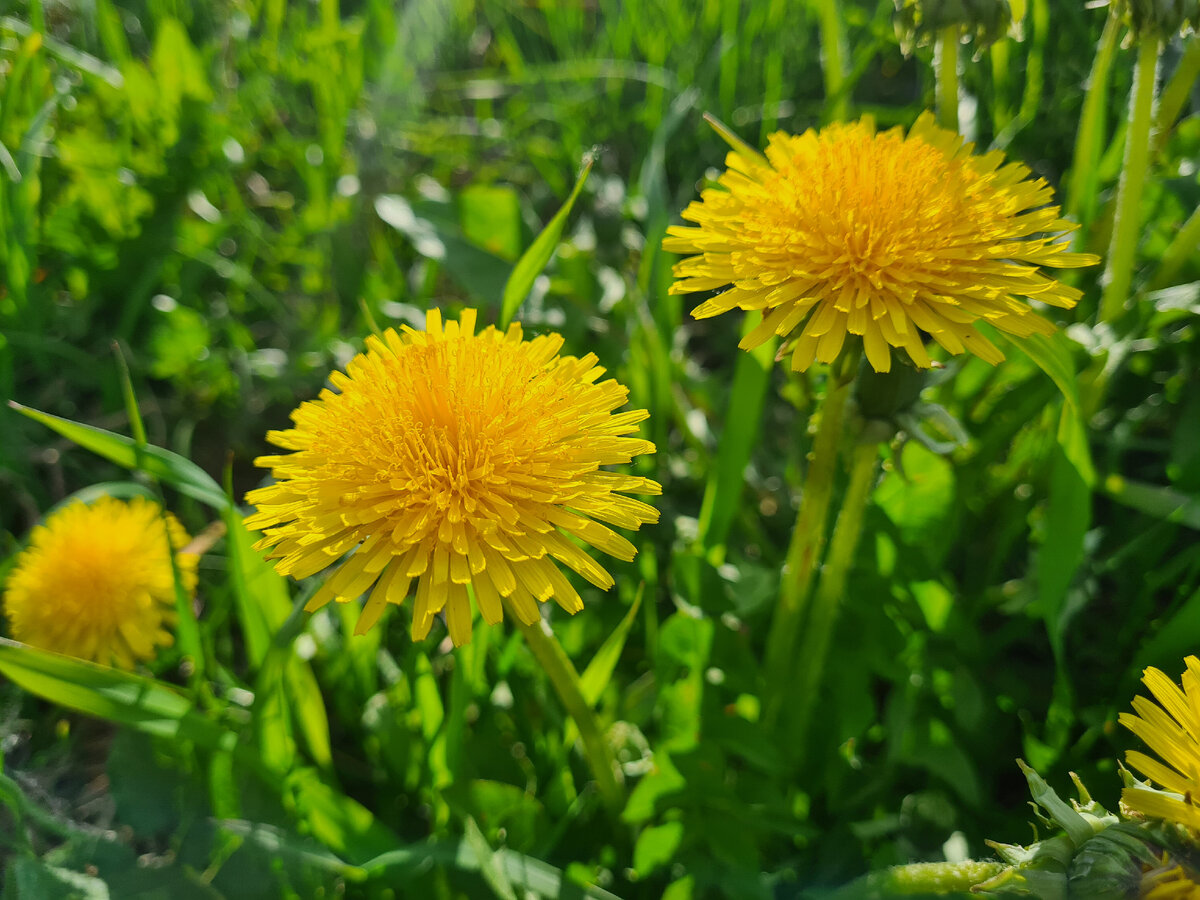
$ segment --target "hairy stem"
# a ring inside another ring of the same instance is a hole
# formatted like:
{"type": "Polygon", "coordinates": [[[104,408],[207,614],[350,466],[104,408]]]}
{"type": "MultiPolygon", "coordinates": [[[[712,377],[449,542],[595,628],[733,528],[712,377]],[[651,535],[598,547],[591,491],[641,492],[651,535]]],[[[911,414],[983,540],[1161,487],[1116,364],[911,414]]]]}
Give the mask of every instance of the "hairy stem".
{"type": "Polygon", "coordinates": [[[946,129],[957,132],[959,128],[958,112],[959,94],[958,65],[959,51],[959,26],[953,25],[942,28],[938,33],[935,54],[936,92],[936,111],[938,123],[946,129]]]}
{"type": "Polygon", "coordinates": [[[831,371],[829,387],[823,406],[786,559],[778,602],[775,608],[768,636],[765,664],[766,683],[764,721],[771,728],[779,716],[783,699],[788,695],[795,648],[807,611],[807,603],[816,567],[824,548],[829,510],[837,468],[838,447],[857,362],[857,354],[844,354],[839,370],[831,371]]]}
{"type": "Polygon", "coordinates": [[[578,729],[587,762],[597,783],[600,795],[606,806],[615,814],[623,808],[624,797],[614,759],[594,712],[583,696],[577,671],[543,620],[530,625],[524,624],[510,606],[508,612],[521,631],[529,648],[549,678],[564,707],[578,729]]]}
{"type": "Polygon", "coordinates": [[[864,514],[875,479],[879,447],[874,441],[857,445],[851,455],[849,484],[835,526],[828,554],[815,595],[794,671],[796,676],[790,680],[796,710],[795,725],[796,745],[802,758],[806,746],[812,715],[846,589],[847,578],[861,534],[864,514]]]}

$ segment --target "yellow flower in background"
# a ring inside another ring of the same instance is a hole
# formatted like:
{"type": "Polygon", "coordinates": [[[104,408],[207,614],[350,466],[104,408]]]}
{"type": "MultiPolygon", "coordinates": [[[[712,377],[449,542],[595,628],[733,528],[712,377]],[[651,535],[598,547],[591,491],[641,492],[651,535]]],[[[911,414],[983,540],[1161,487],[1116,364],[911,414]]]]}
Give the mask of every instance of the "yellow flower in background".
{"type": "Polygon", "coordinates": [[[1200,887],[1183,867],[1178,865],[1169,866],[1169,863],[1163,867],[1144,874],[1141,880],[1138,896],[1144,900],[1200,900],[1200,887]]]}
{"type": "Polygon", "coordinates": [[[279,573],[302,579],[336,564],[348,551],[355,551],[314,595],[305,608],[315,611],[332,600],[349,601],[372,589],[355,628],[360,635],[375,624],[387,603],[401,604],[416,579],[412,639],[422,640],[443,608],[454,645],[466,644],[471,635],[470,587],[483,618],[492,625],[502,620],[502,596],[526,625],[539,621],[538,602],[553,598],[570,614],[582,609],[582,599],[553,561],[562,563],[603,590],[614,581],[571,537],[622,560],[633,559],[635,546],[600,522],[632,529],[659,519],[655,508],[617,493],[661,494],[657,482],[600,469],[656,450],[652,443],[632,436],[647,411],[612,412],[625,403],[629,390],[612,379],[599,381],[604,372],[595,355],[559,357],[563,337],[549,333],[524,342],[518,323],[503,333],[491,326],[475,335],[476,311],[464,310],[459,321],[442,322],[440,311],[430,310],[424,333],[408,328],[366,338],[367,350],[330,378],[334,387],[293,412],[294,429],[269,432],[268,441],[293,453],[259,458],[255,464],[272,469],[276,482],[246,495],[259,510],[246,523],[265,532],[258,549],[270,548],[279,573]]]}
{"type": "Polygon", "coordinates": [[[1129,765],[1164,788],[1165,792],[1139,786],[1124,788],[1121,802],[1147,816],[1174,822],[1200,832],[1200,660],[1190,655],[1185,661],[1187,669],[1182,676],[1182,690],[1161,671],[1152,667],[1145,670],[1143,680],[1158,704],[1143,697],[1133,698],[1135,714],[1121,713],[1119,721],[1144,741],[1164,762],[1159,761],[1139,751],[1127,751],[1126,760],[1129,765]]]}
{"type": "Polygon", "coordinates": [[[1020,163],[1006,163],[998,150],[977,157],[958,135],[937,126],[931,113],[923,113],[906,136],[899,127],[879,134],[869,121],[835,125],[798,135],[772,134],[765,158],[748,151],[731,151],[718,188],[708,189],[684,211],[683,218],[699,225],[669,227],[664,250],[695,255],[676,264],[672,294],[729,288],[699,305],[692,314],[703,319],[735,308],[763,311],[764,320],[739,345],[750,350],[775,335],[795,337],[791,368],[803,372],[816,361],[833,362],[848,335],[861,335],[868,361],[876,371],[890,371],[891,347],[904,348],[918,367],[932,365],[920,332],[926,332],[951,355],[968,351],[993,364],[1005,357],[973,324],[982,321],[1016,336],[1053,332],[1053,325],[1035,313],[1021,297],[1064,308],[1073,307],[1082,294],[1040,273],[1038,266],[1075,267],[1098,263],[1095,255],[1069,252],[1059,236],[1078,227],[1060,218],[1050,187],[1020,163]]]}
{"type": "MultiPolygon", "coordinates": [[[[13,638],[33,646],[96,662],[132,669],[137,661],[148,661],[174,640],[170,630],[176,620],[175,577],[170,554],[186,545],[190,538],[177,520],[154,503],[138,496],[128,502],[104,496],[90,504],[75,502],[57,511],[33,531],[28,546],[18,556],[5,586],[4,605],[13,638]]],[[[196,587],[197,555],[177,553],[175,568],[189,597],[196,587]]]]}

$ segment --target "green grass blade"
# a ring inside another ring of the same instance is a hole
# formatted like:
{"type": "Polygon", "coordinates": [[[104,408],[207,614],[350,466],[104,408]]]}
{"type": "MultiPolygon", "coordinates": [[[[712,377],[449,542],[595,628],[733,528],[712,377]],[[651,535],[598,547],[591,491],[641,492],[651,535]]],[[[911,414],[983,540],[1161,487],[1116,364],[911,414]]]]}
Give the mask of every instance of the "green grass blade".
{"type": "MultiPolygon", "coordinates": [[[[757,440],[777,342],[772,339],[752,351],[738,353],[726,417],[721,433],[715,463],[710,472],[699,516],[698,541],[707,554],[724,546],[745,487],[744,473],[757,440]]],[[[761,318],[756,312],[746,315],[743,335],[757,325],[761,318]]]]}
{"type": "Polygon", "coordinates": [[[588,703],[593,705],[597,703],[611,679],[631,628],[642,601],[645,585],[641,584],[629,609],[618,625],[597,651],[580,677],[580,691],[588,703]]]}
{"type": "Polygon", "coordinates": [[[1069,459],[1089,486],[1095,482],[1095,475],[1086,438],[1086,429],[1083,423],[1076,372],[1066,336],[1059,331],[1052,336],[1034,335],[1027,337],[1007,336],[1010,342],[1017,347],[1051,378],[1062,394],[1066,403],[1063,416],[1060,420],[1058,439],[1069,459]]]}
{"type": "Polygon", "coordinates": [[[588,177],[595,159],[589,154],[585,158],[583,167],[569,196],[562,206],[517,262],[504,288],[499,324],[501,328],[507,327],[520,306],[529,294],[535,280],[549,262],[558,244],[570,212],[588,177]]]}
{"type": "MultiPolygon", "coordinates": [[[[142,471],[219,511],[224,511],[231,505],[229,500],[216,482],[196,464],[185,458],[155,446],[146,446],[142,452],[142,471]]],[[[9,406],[31,419],[40,422],[78,445],[128,469],[135,470],[139,468],[139,452],[134,440],[96,427],[78,423],[24,406],[14,401],[9,401],[9,406]]]]}
{"type": "Polygon", "coordinates": [[[53,703],[90,715],[135,728],[146,733],[174,739],[187,739],[210,749],[232,749],[237,743],[237,736],[203,717],[190,700],[167,685],[148,678],[42,650],[0,637],[0,672],[22,688],[53,703]]]}
{"type": "Polygon", "coordinates": [[[1099,188],[1099,162],[1104,150],[1110,75],[1120,29],[1117,16],[1110,16],[1107,20],[1094,57],[1076,136],[1072,168],[1068,184],[1066,211],[1069,216],[1086,225],[1094,218],[1099,188]]]}
{"type": "Polygon", "coordinates": [[[470,849],[478,863],[481,877],[499,900],[517,900],[516,894],[498,855],[491,847],[474,819],[469,816],[464,819],[465,843],[470,849]]]}

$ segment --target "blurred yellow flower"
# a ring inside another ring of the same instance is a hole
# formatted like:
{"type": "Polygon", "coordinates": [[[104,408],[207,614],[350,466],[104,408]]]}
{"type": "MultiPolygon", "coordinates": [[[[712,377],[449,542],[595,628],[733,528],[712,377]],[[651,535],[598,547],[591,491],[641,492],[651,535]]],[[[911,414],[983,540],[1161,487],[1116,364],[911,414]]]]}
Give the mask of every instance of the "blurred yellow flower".
{"type": "Polygon", "coordinates": [[[360,635],[375,624],[387,603],[401,604],[417,578],[411,636],[422,640],[443,608],[455,646],[471,640],[470,588],[487,623],[502,620],[502,596],[526,625],[539,621],[538,602],[553,598],[570,614],[582,609],[581,597],[551,559],[557,560],[604,590],[614,579],[567,535],[624,561],[634,558],[635,546],[600,522],[632,529],[659,519],[655,508],[616,493],[660,494],[657,482],[600,469],[656,450],[652,443],[631,436],[648,414],[644,409],[614,413],[627,400],[628,390],[613,379],[602,381],[596,356],[558,357],[563,337],[549,333],[524,342],[518,323],[502,333],[492,326],[475,335],[476,311],[464,310],[459,321],[442,322],[440,311],[430,310],[425,333],[406,328],[367,338],[367,350],[330,378],[334,387],[292,413],[295,428],[268,433],[268,440],[292,454],[260,457],[255,464],[271,468],[277,481],[246,496],[259,509],[246,523],[265,532],[258,549],[271,548],[278,572],[300,579],[315,574],[354,551],[307,603],[315,611],[332,600],[351,601],[373,587],[355,628],[360,635]]]}
{"type": "Polygon", "coordinates": [[[729,152],[719,188],[708,189],[682,215],[700,227],[669,227],[663,249],[693,256],[676,264],[673,294],[730,288],[700,304],[692,314],[703,319],[735,308],[763,311],[764,319],[739,345],[750,350],[775,335],[796,335],[791,368],[803,372],[815,361],[833,362],[848,334],[861,335],[868,361],[877,372],[891,369],[891,347],[903,347],[918,367],[932,365],[919,331],[925,331],[950,354],[968,351],[993,364],[1005,356],[972,325],[982,320],[1017,337],[1054,331],[1020,296],[1063,308],[1072,307],[1082,294],[1040,273],[1038,266],[1075,267],[1098,263],[1095,255],[1069,252],[1060,235],[1078,227],[1060,218],[1048,185],[1019,163],[1006,163],[998,150],[977,157],[958,135],[937,126],[931,113],[922,113],[906,137],[899,127],[879,134],[869,121],[835,125],[798,135],[772,134],[765,158],[746,149],[729,152]]]}
{"type": "Polygon", "coordinates": [[[1186,670],[1182,676],[1182,690],[1161,671],[1152,667],[1145,670],[1143,680],[1158,704],[1143,697],[1133,698],[1135,714],[1121,713],[1119,722],[1132,731],[1165,761],[1166,765],[1139,751],[1127,751],[1126,760],[1129,765],[1167,790],[1162,791],[1140,786],[1124,788],[1121,802],[1145,815],[1177,823],[1200,832],[1200,660],[1191,655],[1185,660],[1186,670]]]}
{"type": "MultiPolygon", "coordinates": [[[[84,659],[129,669],[156,656],[158,648],[172,644],[171,628],[176,621],[175,577],[169,553],[188,544],[189,537],[176,518],[140,496],[127,502],[104,496],[91,504],[75,502],[54,513],[32,532],[29,545],[20,553],[7,580],[4,605],[13,638],[30,645],[84,659]]],[[[175,568],[189,597],[196,587],[197,555],[177,553],[175,568]]]]}
{"type": "Polygon", "coordinates": [[[1175,865],[1168,868],[1164,867],[1145,873],[1142,877],[1138,896],[1144,900],[1200,900],[1200,887],[1182,866],[1175,865]]]}

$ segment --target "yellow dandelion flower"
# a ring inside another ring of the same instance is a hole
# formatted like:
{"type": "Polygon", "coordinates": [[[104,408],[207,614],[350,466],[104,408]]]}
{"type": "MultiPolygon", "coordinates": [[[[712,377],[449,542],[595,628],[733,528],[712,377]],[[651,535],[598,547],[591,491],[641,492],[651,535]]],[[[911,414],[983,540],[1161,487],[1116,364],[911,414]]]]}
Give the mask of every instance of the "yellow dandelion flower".
{"type": "Polygon", "coordinates": [[[719,188],[705,190],[682,214],[699,227],[671,226],[663,245],[670,252],[697,254],[676,264],[673,294],[730,288],[698,305],[692,315],[703,319],[736,308],[763,311],[763,321],[740,342],[743,349],[752,349],[775,335],[796,335],[791,368],[803,372],[815,361],[833,362],[848,334],[861,336],[868,361],[876,371],[890,371],[892,347],[903,348],[919,368],[932,365],[920,332],[926,332],[951,355],[969,351],[994,365],[1005,357],[973,324],[982,321],[1016,336],[1053,332],[1053,325],[1035,313],[1020,296],[1063,308],[1073,307],[1082,293],[1041,274],[1038,266],[1075,267],[1098,263],[1094,255],[1070,252],[1058,236],[1079,227],[1060,218],[1050,187],[1020,163],[1006,163],[999,151],[976,156],[958,135],[937,126],[931,114],[924,112],[906,136],[897,128],[877,134],[869,121],[832,125],[819,132],[771,135],[765,158],[746,149],[729,152],[719,188]]]}
{"type": "MultiPolygon", "coordinates": [[[[33,646],[95,662],[132,669],[137,661],[148,661],[174,640],[170,631],[176,620],[175,575],[169,553],[186,545],[190,538],[179,522],[154,503],[138,496],[128,502],[104,496],[90,504],[75,502],[57,511],[33,531],[28,546],[19,554],[7,580],[4,603],[12,637],[33,646]]],[[[195,588],[198,556],[177,552],[175,568],[189,597],[195,588]]]]}
{"type": "Polygon", "coordinates": [[[602,381],[596,355],[559,357],[564,338],[552,333],[524,341],[518,323],[502,333],[492,326],[475,335],[476,311],[464,310],[459,321],[442,322],[439,310],[430,310],[424,333],[408,328],[367,338],[367,350],[330,378],[334,387],[292,413],[295,428],[268,433],[268,441],[293,453],[259,458],[255,464],[272,469],[276,482],[246,495],[259,511],[247,519],[248,527],[265,529],[259,549],[271,548],[278,572],[298,579],[313,575],[354,551],[306,604],[313,611],[333,600],[350,601],[372,589],[355,628],[360,635],[375,624],[387,603],[401,604],[417,580],[411,636],[422,640],[443,608],[455,646],[470,641],[471,629],[470,587],[483,618],[492,625],[502,620],[502,597],[526,625],[539,620],[538,602],[553,598],[570,614],[583,608],[578,593],[552,560],[559,561],[602,590],[614,581],[570,536],[623,561],[634,558],[634,545],[600,522],[631,529],[658,520],[655,508],[616,493],[661,494],[657,482],[600,469],[655,450],[653,443],[629,436],[649,414],[644,410],[612,412],[625,403],[629,390],[612,379],[602,381]]]}
{"type": "Polygon", "coordinates": [[[1127,751],[1127,764],[1166,789],[1161,791],[1139,786],[1123,789],[1122,802],[1147,816],[1177,823],[1200,832],[1200,660],[1190,655],[1185,661],[1187,669],[1182,676],[1182,690],[1161,671],[1153,667],[1145,669],[1143,681],[1157,700],[1157,704],[1143,697],[1133,698],[1135,714],[1121,713],[1119,721],[1144,741],[1166,764],[1138,751],[1127,751]]]}
{"type": "Polygon", "coordinates": [[[1200,900],[1200,887],[1182,867],[1165,862],[1163,867],[1146,873],[1142,877],[1138,896],[1146,900],[1200,900]]]}

